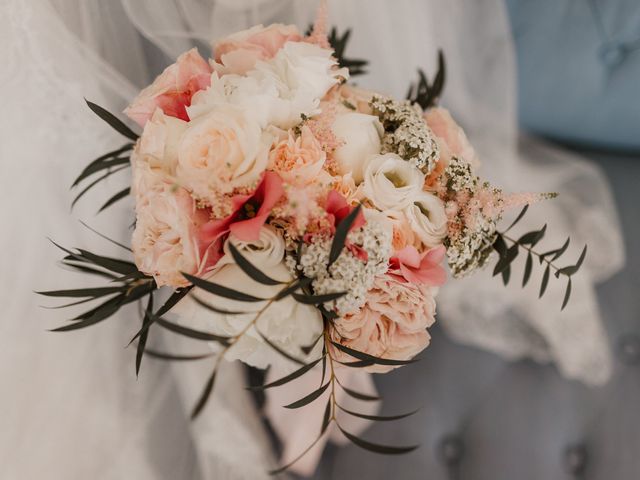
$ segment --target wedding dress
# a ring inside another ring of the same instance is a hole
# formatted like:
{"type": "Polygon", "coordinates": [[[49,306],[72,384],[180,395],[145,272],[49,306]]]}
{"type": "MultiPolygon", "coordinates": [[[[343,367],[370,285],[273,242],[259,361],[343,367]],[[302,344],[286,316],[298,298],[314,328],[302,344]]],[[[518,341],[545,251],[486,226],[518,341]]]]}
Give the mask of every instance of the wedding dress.
{"type": "MultiPolygon", "coordinates": [[[[60,254],[46,239],[47,235],[67,246],[91,247],[112,256],[125,254],[78,224],[78,218],[119,241],[127,239],[131,205],[124,203],[95,217],[97,203],[126,182],[126,176],[111,179],[93,192],[70,214],[68,185],[88,161],[123,141],[87,110],[83,96],[117,112],[167,63],[194,44],[206,49],[209,40],[261,22],[295,22],[303,28],[311,22],[317,2],[309,0],[28,0],[4,0],[0,5],[0,76],[2,113],[0,135],[2,249],[0,367],[2,383],[0,433],[0,478],[99,479],[261,479],[275,461],[237,365],[227,365],[217,380],[215,393],[202,418],[191,424],[187,415],[212,367],[206,363],[171,366],[145,359],[139,381],[135,381],[133,351],[124,347],[137,328],[135,307],[98,326],[67,335],[45,332],[67,318],[68,311],[42,309],[32,291],[86,285],[89,279],[56,267],[60,254]]],[[[513,358],[528,356],[540,361],[554,361],[566,376],[600,384],[607,378],[611,360],[593,291],[594,284],[610,276],[622,264],[622,243],[610,194],[598,170],[573,156],[530,139],[518,140],[515,115],[515,68],[504,5],[501,1],[449,0],[338,0],[330,2],[331,24],[354,29],[348,54],[370,60],[369,74],[358,83],[402,97],[418,66],[433,73],[437,47],[445,50],[448,72],[444,101],[465,128],[483,160],[483,174],[507,190],[559,191],[560,199],[531,208],[522,230],[549,222],[549,245],[558,246],[570,233],[575,257],[580,246],[588,242],[590,254],[575,286],[571,305],[559,315],[560,286],[547,292],[546,302],[538,302],[536,292],[513,285],[508,291],[487,271],[443,289],[439,306],[445,329],[456,339],[513,358]]],[[[151,342],[175,353],[199,347],[175,336],[152,337],[151,342]]]]}

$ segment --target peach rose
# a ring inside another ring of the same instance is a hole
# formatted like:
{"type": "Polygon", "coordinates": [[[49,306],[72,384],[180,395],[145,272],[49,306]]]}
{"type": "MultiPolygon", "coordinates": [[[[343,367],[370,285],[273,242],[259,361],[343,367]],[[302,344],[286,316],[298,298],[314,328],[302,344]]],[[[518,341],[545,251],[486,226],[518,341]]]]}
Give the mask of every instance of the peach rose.
{"type": "Polygon", "coordinates": [[[166,68],[151,85],[144,89],[140,93],[124,112],[128,116],[140,125],[144,126],[158,107],[167,115],[188,121],[189,119],[186,109],[191,103],[192,96],[197,92],[206,88],[210,85],[210,78],[212,70],[208,62],[199,55],[198,51],[194,48],[180,56],[175,63],[166,68]]]}
{"type": "Polygon", "coordinates": [[[264,133],[257,122],[249,117],[244,109],[230,105],[221,105],[210,112],[190,122],[189,127],[182,136],[178,154],[177,177],[180,184],[194,193],[196,197],[207,199],[213,193],[228,193],[239,187],[251,186],[258,182],[268,163],[268,152],[272,142],[271,135],[264,133]]]}
{"type": "Polygon", "coordinates": [[[290,131],[287,137],[278,143],[269,154],[269,169],[275,171],[286,183],[296,186],[304,186],[316,182],[323,171],[323,167],[326,160],[326,154],[323,150],[321,145],[307,126],[303,126],[300,134],[296,139],[290,131]]]}
{"type": "Polygon", "coordinates": [[[480,164],[479,160],[464,131],[455,121],[448,110],[440,107],[435,107],[427,110],[424,115],[427,124],[436,136],[443,140],[446,145],[449,154],[463,159],[474,168],[478,168],[480,164]]]}
{"type": "Polygon", "coordinates": [[[179,119],[165,115],[159,108],[147,123],[131,157],[132,167],[132,193],[137,197],[152,189],[158,184],[162,190],[164,183],[173,182],[178,156],[177,149],[181,137],[187,127],[188,123],[179,119]]]}
{"type": "MultiPolygon", "coordinates": [[[[408,283],[388,275],[377,276],[372,288],[367,295],[367,302],[358,313],[344,316],[334,322],[335,327],[331,332],[333,341],[353,349],[378,357],[399,360],[407,360],[412,358],[429,345],[430,336],[426,329],[435,322],[435,295],[438,289],[408,283]]],[[[397,367],[377,364],[364,368],[371,373],[385,373],[397,367]]],[[[355,359],[334,347],[333,356],[341,361],[349,362],[355,359]]]]}
{"type": "Polygon", "coordinates": [[[302,36],[295,25],[272,24],[266,27],[259,25],[231,35],[219,41],[214,45],[215,59],[217,63],[214,67],[221,75],[230,73],[243,75],[248,71],[253,69],[257,61],[271,59],[286,42],[292,41],[296,42],[302,40],[302,36]]]}
{"type": "Polygon", "coordinates": [[[186,190],[166,184],[164,190],[157,189],[149,191],[136,202],[136,226],[132,239],[132,246],[135,262],[139,270],[154,277],[158,286],[170,286],[175,288],[189,285],[180,272],[196,274],[202,263],[202,253],[204,249],[199,240],[199,229],[209,218],[208,211],[197,208],[194,200],[186,190]]]}

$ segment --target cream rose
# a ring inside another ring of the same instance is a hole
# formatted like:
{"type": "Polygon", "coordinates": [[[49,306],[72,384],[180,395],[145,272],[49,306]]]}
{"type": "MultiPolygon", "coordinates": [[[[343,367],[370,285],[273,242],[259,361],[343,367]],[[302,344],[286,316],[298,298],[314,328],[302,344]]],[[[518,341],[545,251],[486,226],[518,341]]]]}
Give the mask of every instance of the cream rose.
{"type": "Polygon", "coordinates": [[[164,183],[171,182],[174,177],[178,159],[178,146],[182,135],[187,128],[188,123],[177,118],[165,115],[160,109],[156,109],[153,115],[145,125],[144,129],[131,157],[132,167],[132,192],[134,196],[144,195],[146,191],[153,189],[157,186],[162,189],[164,183]]]}
{"type": "Polygon", "coordinates": [[[363,186],[363,193],[379,210],[402,210],[409,206],[421,190],[424,183],[424,175],[414,166],[397,155],[392,153],[370,157],[365,170],[363,186]]]}
{"type": "MultiPolygon", "coordinates": [[[[298,367],[278,353],[263,340],[263,335],[284,351],[304,361],[317,358],[322,342],[306,357],[300,348],[310,346],[322,333],[323,327],[321,315],[315,307],[298,303],[290,296],[269,305],[261,314],[257,322],[226,352],[225,357],[229,361],[240,360],[259,369],[274,365],[280,370],[292,370],[298,367]]],[[[187,297],[171,310],[181,323],[221,335],[232,336],[242,332],[255,318],[258,312],[266,306],[266,302],[247,303],[226,299],[198,289],[193,294],[200,300],[220,309],[244,313],[237,315],[215,313],[196,303],[193,298],[187,297]]],[[[245,258],[272,278],[285,282],[291,281],[293,277],[284,263],[284,241],[279,233],[269,227],[263,227],[258,241],[250,243],[240,242],[231,237],[228,241],[237,246],[245,258]]],[[[232,259],[224,257],[206,280],[262,298],[272,298],[284,285],[269,286],[257,282],[248,277],[232,259]]]]}
{"type": "MultiPolygon", "coordinates": [[[[350,348],[378,357],[399,360],[407,360],[412,358],[429,345],[430,336],[426,329],[435,322],[435,295],[438,289],[425,287],[402,281],[386,274],[376,277],[373,287],[367,294],[367,303],[355,314],[342,317],[334,322],[335,327],[331,333],[333,340],[350,348]]],[[[397,367],[381,365],[365,367],[371,373],[385,373],[397,367]]],[[[341,361],[352,361],[355,359],[334,347],[334,355],[341,361]]]]}
{"type": "Polygon", "coordinates": [[[180,272],[194,274],[198,271],[201,261],[201,247],[198,237],[199,228],[208,220],[209,216],[205,211],[197,209],[196,204],[187,191],[180,188],[176,189],[170,184],[165,184],[162,190],[158,185],[154,190],[149,190],[136,201],[136,225],[132,239],[132,248],[135,262],[139,270],[154,277],[159,286],[181,287],[189,284],[180,272]]]}
{"type": "Polygon", "coordinates": [[[258,123],[248,117],[243,109],[230,105],[222,105],[207,114],[192,121],[181,139],[178,155],[177,177],[179,182],[200,198],[208,198],[212,192],[222,193],[229,192],[238,187],[247,186],[257,182],[266,168],[268,160],[268,151],[272,141],[271,137],[262,131],[258,123]]]}
{"type": "Polygon", "coordinates": [[[332,127],[333,132],[341,143],[334,153],[334,158],[337,162],[338,170],[341,175],[351,173],[354,181],[358,184],[362,182],[364,173],[364,166],[368,158],[372,155],[380,153],[381,141],[384,129],[376,116],[354,112],[349,112],[337,116],[332,127]]]}
{"type": "Polygon", "coordinates": [[[432,248],[441,244],[447,232],[447,218],[443,202],[433,194],[426,192],[421,192],[413,199],[413,203],[404,210],[404,214],[411,228],[425,246],[432,248]]]}

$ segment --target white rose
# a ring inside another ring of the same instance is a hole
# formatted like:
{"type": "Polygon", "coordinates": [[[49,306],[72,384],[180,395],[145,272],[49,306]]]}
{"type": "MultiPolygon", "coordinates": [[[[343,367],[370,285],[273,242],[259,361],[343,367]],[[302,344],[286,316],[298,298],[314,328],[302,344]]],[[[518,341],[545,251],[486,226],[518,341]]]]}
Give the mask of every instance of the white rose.
{"type": "Polygon", "coordinates": [[[365,162],[371,155],[380,153],[381,141],[384,129],[376,116],[356,112],[349,112],[337,116],[332,127],[333,132],[342,144],[334,153],[334,158],[337,162],[339,173],[344,175],[350,172],[354,181],[358,184],[362,182],[365,162]]]}
{"type": "Polygon", "coordinates": [[[328,92],[330,88],[339,83],[341,77],[347,79],[349,72],[345,69],[335,69],[336,61],[332,55],[332,51],[306,42],[288,42],[278,52],[272,60],[257,62],[255,71],[249,72],[248,76],[255,78],[262,84],[273,82],[278,91],[278,95],[281,103],[272,116],[272,123],[280,128],[287,129],[292,127],[301,122],[301,114],[309,117],[320,113],[320,100],[328,92]]]}
{"type": "Polygon", "coordinates": [[[365,170],[363,186],[363,193],[379,210],[402,210],[410,205],[422,189],[424,182],[424,176],[420,170],[394,153],[388,153],[383,155],[372,156],[368,162],[365,170]]]}
{"type": "MultiPolygon", "coordinates": [[[[244,109],[247,115],[264,129],[278,119],[288,119],[290,112],[290,107],[289,103],[280,98],[276,79],[263,76],[244,76],[233,74],[228,74],[220,77],[214,72],[211,79],[211,84],[208,89],[199,91],[193,96],[191,106],[187,110],[190,118],[195,119],[210,112],[221,105],[230,104],[238,106],[244,109]]],[[[300,120],[300,113],[297,113],[297,124],[300,120]]]]}
{"type": "Polygon", "coordinates": [[[178,155],[177,178],[182,185],[193,191],[196,196],[206,198],[213,192],[229,192],[238,187],[248,186],[258,181],[268,164],[268,151],[273,141],[272,137],[261,129],[259,124],[248,115],[244,109],[231,105],[220,105],[207,114],[191,121],[188,128],[181,138],[178,155]]]}
{"type": "MultiPolygon", "coordinates": [[[[324,330],[321,315],[315,307],[298,303],[290,296],[271,304],[261,313],[257,322],[224,354],[227,361],[240,360],[259,369],[273,365],[279,369],[292,371],[298,366],[277,352],[264,341],[260,333],[285,352],[304,361],[316,358],[321,348],[321,341],[309,355],[305,355],[300,348],[310,346],[324,330]]],[[[230,315],[213,312],[200,305],[191,296],[185,297],[172,311],[180,323],[219,335],[232,336],[242,332],[255,318],[259,311],[266,306],[266,302],[247,303],[231,300],[208,293],[200,289],[195,289],[193,294],[200,300],[220,309],[245,313],[237,315],[230,315]]],[[[274,279],[289,283],[294,278],[284,263],[284,239],[270,227],[263,227],[258,242],[246,243],[230,237],[231,241],[252,264],[274,279]]],[[[272,298],[284,285],[269,286],[251,280],[230,257],[225,257],[206,280],[261,298],[272,298]]]]}
{"type": "Polygon", "coordinates": [[[444,207],[444,203],[434,195],[427,192],[420,192],[413,201],[404,211],[405,216],[411,228],[425,246],[432,248],[441,244],[447,232],[447,218],[444,207]]]}

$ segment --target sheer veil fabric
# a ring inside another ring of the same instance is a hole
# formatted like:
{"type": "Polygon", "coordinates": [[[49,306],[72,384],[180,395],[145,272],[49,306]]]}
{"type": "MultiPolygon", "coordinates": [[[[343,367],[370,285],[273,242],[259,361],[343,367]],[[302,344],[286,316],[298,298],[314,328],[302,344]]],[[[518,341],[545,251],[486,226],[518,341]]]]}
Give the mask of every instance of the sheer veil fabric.
{"type": "MultiPolygon", "coordinates": [[[[304,28],[312,19],[317,3],[310,0],[29,0],[5,0],[0,6],[0,53],[3,114],[0,121],[0,159],[3,200],[1,206],[3,263],[0,292],[4,312],[0,327],[0,376],[3,382],[0,428],[0,477],[5,478],[260,479],[275,461],[244,386],[240,368],[229,364],[217,381],[215,396],[200,421],[190,424],[189,411],[212,367],[206,364],[169,366],[147,360],[137,383],[133,370],[134,351],[122,349],[136,330],[135,308],[99,326],[71,334],[52,334],[45,331],[60,324],[67,312],[42,310],[32,290],[78,285],[87,279],[57,268],[58,251],[45,240],[49,236],[63,244],[84,247],[98,245],[108,255],[122,254],[77,223],[79,219],[119,240],[127,239],[131,205],[123,204],[95,217],[96,206],[127,179],[115,177],[97,189],[70,215],[68,185],[88,160],[121,143],[82,103],[85,96],[117,112],[160,70],[157,51],[172,59],[195,44],[206,49],[210,40],[257,23],[294,22],[304,28]]],[[[546,303],[537,301],[535,289],[521,290],[515,283],[508,292],[487,271],[445,288],[440,299],[441,322],[455,339],[513,358],[525,356],[556,363],[563,374],[595,385],[607,381],[611,360],[594,293],[594,284],[613,274],[623,262],[622,242],[609,189],[596,168],[573,155],[518,135],[515,114],[515,67],[505,8],[501,0],[393,0],[329,1],[332,25],[354,28],[349,54],[371,60],[370,74],[357,82],[402,97],[418,66],[434,72],[437,47],[445,51],[449,71],[444,102],[464,126],[483,160],[483,174],[512,191],[532,190],[559,191],[560,199],[533,207],[522,230],[549,222],[552,247],[571,234],[575,257],[585,242],[591,250],[569,307],[560,315],[561,287],[550,289],[546,303]]],[[[151,341],[175,352],[197,347],[158,333],[151,341]]]]}

